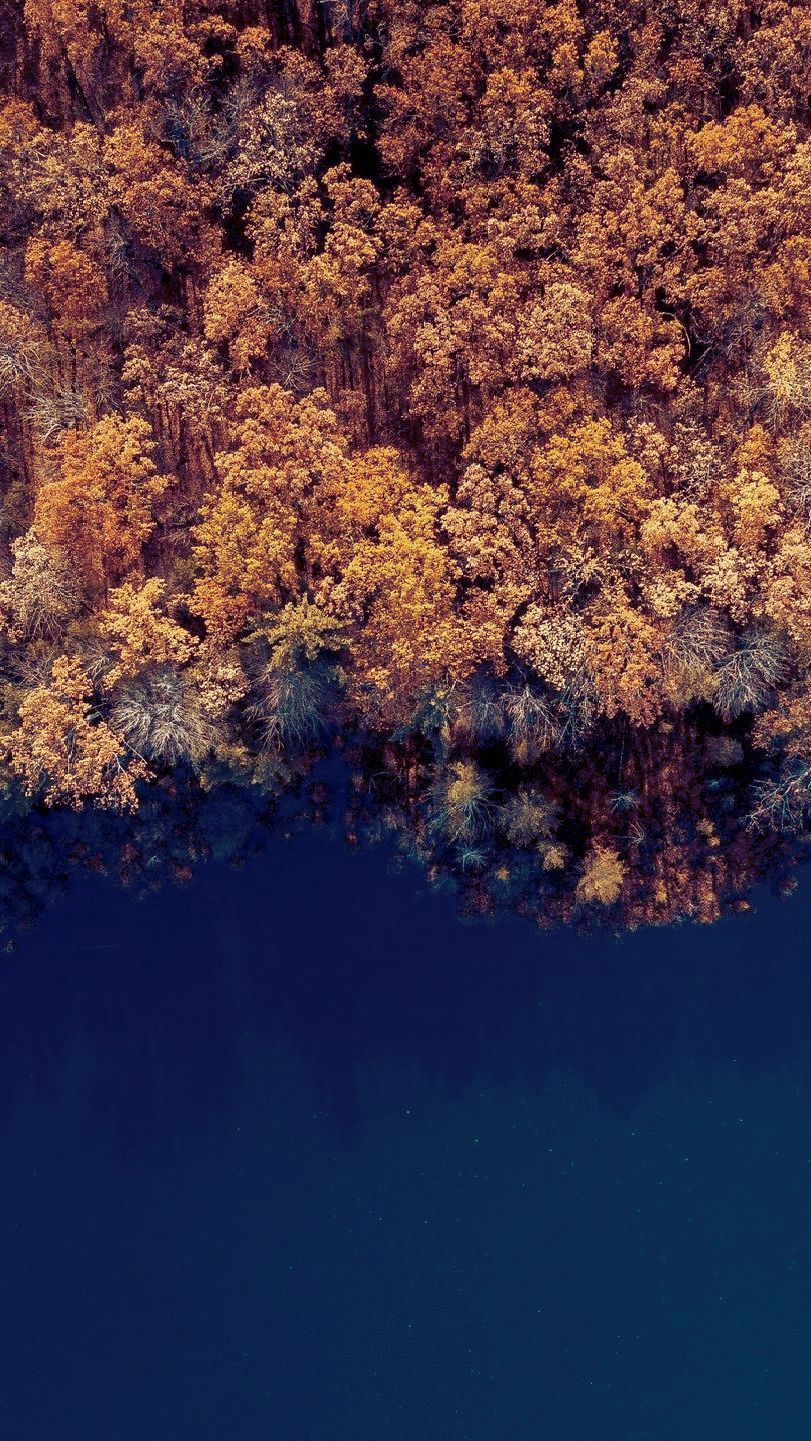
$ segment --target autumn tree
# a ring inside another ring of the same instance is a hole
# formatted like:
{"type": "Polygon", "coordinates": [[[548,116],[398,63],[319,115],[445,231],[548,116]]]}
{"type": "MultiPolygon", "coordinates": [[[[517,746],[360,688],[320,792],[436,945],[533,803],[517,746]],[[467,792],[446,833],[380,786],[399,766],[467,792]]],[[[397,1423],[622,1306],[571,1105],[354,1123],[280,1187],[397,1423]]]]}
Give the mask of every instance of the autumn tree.
{"type": "Polygon", "coordinates": [[[69,561],[92,595],[104,597],[108,588],[141,568],[144,546],[156,526],[156,508],[167,490],[168,480],[158,472],[154,462],[154,443],[149,425],[139,417],[106,417],[84,431],[67,431],[58,444],[52,474],[46,477],[35,499],[34,524],[38,536],[49,551],[69,561]]]}
{"type": "Polygon", "coordinates": [[[91,684],[77,659],[63,656],[54,661],[50,680],[26,693],[19,705],[19,726],[10,739],[9,758],[13,773],[19,776],[28,795],[41,796],[47,806],[64,804],[76,808],[89,801],[104,808],[131,810],[137,806],[136,781],[147,776],[147,768],[140,758],[133,758],[121,734],[109,726],[93,706],[91,684]]]}

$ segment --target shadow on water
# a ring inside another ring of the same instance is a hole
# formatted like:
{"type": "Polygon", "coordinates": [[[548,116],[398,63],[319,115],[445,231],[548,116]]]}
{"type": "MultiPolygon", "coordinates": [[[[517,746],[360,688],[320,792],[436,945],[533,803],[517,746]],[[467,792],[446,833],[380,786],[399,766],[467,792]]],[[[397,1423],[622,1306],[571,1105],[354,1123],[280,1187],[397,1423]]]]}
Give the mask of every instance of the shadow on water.
{"type": "Polygon", "coordinates": [[[554,1071],[573,1076],[594,1089],[604,1106],[626,1113],[654,1084],[731,1062],[751,1075],[806,1061],[811,1024],[811,978],[807,958],[807,887],[789,902],[760,897],[752,914],[727,918],[711,928],[684,926],[617,937],[538,932],[519,918],[460,924],[452,896],[430,894],[414,870],[393,871],[384,852],[357,852],[314,832],[286,845],[278,840],[240,871],[211,863],[185,888],[168,887],[145,903],[101,877],[80,878],[3,963],[0,985],[2,1107],[22,1084],[64,1097],[67,1073],[76,1089],[76,1124],[94,1128],[94,1142],[141,1163],[171,1157],[228,1106],[241,1077],[246,1046],[283,1039],[297,1053],[326,1118],[347,1141],[354,1135],[362,1076],[381,1062],[401,1063],[450,1095],[473,1083],[519,1078],[525,1090],[540,1089],[554,1071]]]}

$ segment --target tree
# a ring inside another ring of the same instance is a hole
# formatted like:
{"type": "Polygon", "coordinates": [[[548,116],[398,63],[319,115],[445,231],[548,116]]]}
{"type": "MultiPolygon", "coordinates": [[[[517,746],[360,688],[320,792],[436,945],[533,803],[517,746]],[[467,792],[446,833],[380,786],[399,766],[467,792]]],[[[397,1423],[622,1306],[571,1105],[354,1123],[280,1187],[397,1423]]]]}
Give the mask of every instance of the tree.
{"type": "Polygon", "coordinates": [[[104,597],[109,587],[141,568],[144,546],[156,526],[156,507],[167,491],[168,479],[159,473],[154,462],[154,442],[149,424],[138,417],[106,416],[84,431],[68,431],[57,444],[53,473],[43,482],[35,500],[34,527],[43,544],[53,554],[71,562],[91,595],[104,597]]]}
{"type": "Polygon", "coordinates": [[[105,686],[110,688],[123,678],[131,678],[147,667],[185,666],[193,659],[199,640],[162,611],[166,582],[154,576],[137,586],[129,582],[109,593],[108,606],[101,619],[100,630],[102,638],[110,644],[117,656],[115,663],[105,677],[105,686]]]}
{"type": "Polygon", "coordinates": [[[588,853],[577,888],[577,898],[582,903],[610,906],[618,900],[622,891],[625,875],[625,867],[618,853],[613,848],[597,842],[588,853]]]}
{"type": "Polygon", "coordinates": [[[195,590],[195,605],[212,636],[223,643],[236,637],[250,620],[305,592],[318,579],[320,552],[331,526],[331,514],[346,465],[346,445],[324,392],[316,391],[300,401],[276,384],[242,392],[230,430],[231,448],[216,457],[218,488],[206,503],[195,536],[199,577],[195,590]]]}
{"type": "Polygon", "coordinates": [[[115,733],[122,736],[133,753],[146,761],[172,766],[182,762],[199,764],[215,744],[216,728],[204,707],[192,676],[169,663],[151,665],[121,683],[109,718],[115,733]]]}
{"type": "Polygon", "coordinates": [[[411,485],[393,450],[373,449],[357,459],[348,469],[337,499],[338,534],[328,553],[340,576],[329,592],[333,609],[354,625],[352,651],[357,669],[356,687],[368,691],[370,705],[384,715],[401,718],[423,688],[447,673],[458,680],[468,674],[476,663],[463,628],[453,610],[458,574],[440,538],[439,525],[448,498],[445,489],[411,485]]]}
{"type": "Polygon", "coordinates": [[[188,168],[147,137],[136,123],[125,121],[114,129],[105,142],[104,157],[110,171],[109,192],[110,198],[136,238],[173,268],[193,262],[200,264],[212,259],[217,249],[213,236],[204,219],[206,205],[211,196],[207,182],[200,176],[192,185],[188,168]]]}
{"type": "Polygon", "coordinates": [[[10,736],[9,757],[13,773],[20,777],[27,795],[41,795],[46,806],[65,805],[77,808],[89,801],[103,808],[133,811],[137,806],[136,782],[149,774],[141,758],[131,756],[122,735],[100,718],[91,701],[91,684],[77,659],[62,655],[54,661],[50,681],[33,689],[20,701],[18,729],[10,736]]]}

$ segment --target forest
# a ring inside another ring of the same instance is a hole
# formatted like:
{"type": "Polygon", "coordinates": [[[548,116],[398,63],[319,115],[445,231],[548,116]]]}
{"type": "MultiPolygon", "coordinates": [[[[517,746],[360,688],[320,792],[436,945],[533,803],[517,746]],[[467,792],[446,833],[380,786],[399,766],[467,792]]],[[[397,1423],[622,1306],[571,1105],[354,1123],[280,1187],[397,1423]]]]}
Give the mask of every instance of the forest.
{"type": "Polygon", "coordinates": [[[317,814],[330,807],[352,842],[389,836],[478,912],[515,907],[544,923],[593,917],[625,925],[717,916],[768,875],[788,890],[811,816],[811,9],[804,0],[18,0],[0,0],[0,766],[3,858],[73,811],[111,835],[135,871],[155,854],[158,814],[170,853],[173,811],[190,856],[208,853],[197,819],[244,791],[271,816],[295,792],[317,814]],[[317,773],[338,764],[336,795],[317,773]]]}

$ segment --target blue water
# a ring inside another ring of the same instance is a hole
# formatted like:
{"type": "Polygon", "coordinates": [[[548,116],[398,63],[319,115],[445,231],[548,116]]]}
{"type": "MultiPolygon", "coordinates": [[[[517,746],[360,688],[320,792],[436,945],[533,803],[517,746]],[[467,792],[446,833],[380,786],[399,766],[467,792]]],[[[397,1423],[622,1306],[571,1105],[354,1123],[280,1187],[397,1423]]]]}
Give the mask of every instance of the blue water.
{"type": "Polygon", "coordinates": [[[703,930],[686,927],[616,939],[540,933],[519,920],[469,926],[456,920],[452,898],[428,895],[415,871],[390,874],[384,854],[354,854],[316,834],[272,847],[239,871],[211,865],[190,885],[141,901],[102,878],[79,879],[0,967],[0,1426],[7,1441],[574,1441],[801,1441],[811,1436],[811,888],[703,930]]]}

